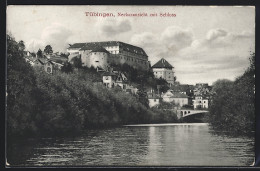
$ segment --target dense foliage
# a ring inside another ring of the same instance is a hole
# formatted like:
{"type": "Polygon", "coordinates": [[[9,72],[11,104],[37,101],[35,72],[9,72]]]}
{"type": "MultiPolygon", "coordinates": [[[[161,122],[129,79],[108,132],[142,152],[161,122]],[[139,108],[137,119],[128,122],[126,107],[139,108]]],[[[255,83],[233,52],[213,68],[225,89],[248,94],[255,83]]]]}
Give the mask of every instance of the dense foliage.
{"type": "Polygon", "coordinates": [[[161,112],[157,109],[153,111],[149,109],[146,95],[142,89],[135,95],[125,93],[120,88],[107,89],[101,84],[94,84],[100,81],[101,75],[93,68],[87,68],[85,67],[74,70],[72,65],[67,63],[58,71],[54,74],[49,74],[39,68],[32,68],[23,58],[24,47],[23,43],[17,43],[12,37],[8,36],[7,49],[8,74],[7,77],[7,128],[8,135],[63,135],[71,132],[79,132],[84,129],[90,127],[105,127],[126,124],[149,123],[164,121],[173,116],[173,113],[165,115],[162,111],[159,115],[155,112],[161,112]]]}
{"type": "Polygon", "coordinates": [[[255,55],[253,54],[250,58],[250,65],[243,75],[237,78],[234,82],[227,80],[219,80],[214,83],[212,91],[213,92],[212,99],[212,103],[210,109],[210,114],[208,119],[214,129],[222,131],[225,131],[242,134],[243,133],[248,133],[254,130],[255,120],[255,55]]]}
{"type": "Polygon", "coordinates": [[[7,117],[8,133],[15,133],[30,132],[31,130],[35,130],[36,126],[34,119],[34,115],[36,107],[36,103],[34,98],[37,94],[37,91],[35,87],[36,83],[36,79],[33,70],[30,66],[30,64],[26,63],[23,58],[23,54],[24,46],[22,42],[18,43],[12,37],[8,35],[7,38],[7,105],[7,117]]]}

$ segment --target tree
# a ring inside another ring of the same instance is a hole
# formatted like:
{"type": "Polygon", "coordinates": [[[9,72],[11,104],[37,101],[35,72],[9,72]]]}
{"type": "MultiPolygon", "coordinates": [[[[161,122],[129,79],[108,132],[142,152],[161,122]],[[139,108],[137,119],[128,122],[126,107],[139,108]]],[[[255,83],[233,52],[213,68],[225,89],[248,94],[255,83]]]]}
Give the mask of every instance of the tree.
{"type": "Polygon", "coordinates": [[[30,54],[34,57],[36,57],[36,54],[33,52],[30,54]]]}
{"type": "Polygon", "coordinates": [[[82,62],[81,57],[74,57],[72,60],[73,66],[76,68],[81,68],[82,66],[82,62]]]}
{"type": "Polygon", "coordinates": [[[147,97],[147,93],[142,89],[138,89],[137,94],[138,99],[140,102],[141,103],[146,107],[148,108],[149,106],[149,102],[147,97]]]}
{"type": "Polygon", "coordinates": [[[233,133],[243,134],[241,133],[247,134],[254,130],[255,114],[255,94],[254,90],[255,86],[255,56],[253,53],[250,58],[250,65],[243,75],[237,78],[234,82],[227,80],[218,80],[213,84],[210,109],[210,114],[208,119],[213,128],[217,130],[225,131],[229,131],[233,133]]]}
{"type": "Polygon", "coordinates": [[[42,58],[43,56],[42,51],[43,50],[39,49],[36,54],[37,54],[38,59],[39,58],[42,58]]]}
{"type": "Polygon", "coordinates": [[[73,71],[72,65],[68,62],[65,62],[63,66],[61,67],[61,71],[67,73],[69,73],[73,71]]]}
{"type": "Polygon", "coordinates": [[[22,40],[18,42],[19,49],[20,51],[24,51],[25,49],[24,40],[23,42],[22,40]]]}
{"type": "Polygon", "coordinates": [[[35,99],[35,95],[38,93],[35,93],[35,76],[32,68],[23,58],[23,54],[24,46],[23,41],[17,42],[11,36],[7,35],[7,95],[7,123],[8,135],[13,134],[21,134],[25,132],[33,132],[35,129],[34,119],[35,99]]]}
{"type": "Polygon", "coordinates": [[[225,79],[221,80],[217,80],[217,81],[213,83],[212,96],[212,102],[210,108],[210,114],[209,121],[213,127],[213,128],[221,130],[226,129],[228,124],[230,123],[230,116],[232,119],[233,112],[231,107],[232,95],[233,97],[232,93],[233,85],[234,85],[232,81],[225,79]]]}
{"type": "Polygon", "coordinates": [[[49,45],[47,45],[44,50],[44,53],[48,54],[52,54],[53,52],[52,47],[49,45]]]}

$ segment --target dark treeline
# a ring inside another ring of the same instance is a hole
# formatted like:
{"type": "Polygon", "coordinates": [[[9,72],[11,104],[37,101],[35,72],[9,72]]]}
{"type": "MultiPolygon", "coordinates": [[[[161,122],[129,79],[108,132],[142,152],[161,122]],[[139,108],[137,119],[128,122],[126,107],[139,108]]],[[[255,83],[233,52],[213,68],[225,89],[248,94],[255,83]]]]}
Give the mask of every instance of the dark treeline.
{"type": "Polygon", "coordinates": [[[250,133],[255,130],[255,54],[252,54],[250,58],[250,65],[243,75],[239,77],[234,81],[226,80],[220,80],[216,81],[213,85],[212,94],[212,100],[210,108],[210,114],[208,118],[207,118],[214,130],[223,131],[239,134],[246,134],[250,133]]]}
{"type": "Polygon", "coordinates": [[[23,58],[24,46],[23,42],[16,42],[13,37],[8,36],[7,43],[7,105],[7,131],[8,135],[26,135],[30,136],[35,135],[62,135],[70,133],[79,132],[89,127],[93,128],[115,126],[125,124],[152,123],[159,122],[167,122],[176,121],[176,117],[174,113],[167,114],[157,109],[149,109],[147,102],[142,102],[143,98],[137,96],[143,93],[139,92],[137,95],[127,94],[118,88],[108,89],[101,85],[92,83],[101,77],[93,69],[81,68],[70,70],[70,66],[66,66],[65,71],[58,71],[52,75],[48,74],[40,69],[32,68],[23,58]]]}

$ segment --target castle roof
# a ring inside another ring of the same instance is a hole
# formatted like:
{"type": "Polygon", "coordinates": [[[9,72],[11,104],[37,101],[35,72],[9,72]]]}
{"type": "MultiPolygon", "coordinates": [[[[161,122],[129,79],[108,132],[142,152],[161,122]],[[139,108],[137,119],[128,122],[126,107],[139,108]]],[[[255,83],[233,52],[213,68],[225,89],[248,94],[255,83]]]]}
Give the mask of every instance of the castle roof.
{"type": "Polygon", "coordinates": [[[115,46],[119,46],[119,51],[122,50],[134,53],[139,54],[146,56],[148,55],[146,53],[142,48],[132,45],[122,42],[118,41],[105,41],[103,42],[96,42],[80,43],[76,43],[70,46],[68,49],[75,48],[83,48],[85,44],[86,45],[93,45],[102,46],[104,49],[104,47],[115,46]]]}
{"type": "Polygon", "coordinates": [[[163,58],[160,60],[151,67],[154,68],[171,68],[169,69],[175,68],[170,64],[163,58]]]}
{"type": "Polygon", "coordinates": [[[87,43],[76,43],[72,45],[67,49],[76,48],[81,48],[87,43]]]}
{"type": "Polygon", "coordinates": [[[80,50],[91,50],[91,52],[101,52],[110,53],[108,51],[101,46],[93,44],[90,44],[88,43],[84,45],[80,50]]]}

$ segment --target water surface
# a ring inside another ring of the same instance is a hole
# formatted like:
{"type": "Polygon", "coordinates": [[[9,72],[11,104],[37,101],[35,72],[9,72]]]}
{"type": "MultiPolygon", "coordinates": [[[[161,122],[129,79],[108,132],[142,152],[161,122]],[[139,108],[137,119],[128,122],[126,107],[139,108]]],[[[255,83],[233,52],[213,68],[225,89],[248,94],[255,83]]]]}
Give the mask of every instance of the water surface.
{"type": "Polygon", "coordinates": [[[152,124],[123,126],[118,128],[114,128],[98,130],[89,130],[80,136],[68,138],[49,138],[22,140],[18,140],[8,147],[8,161],[11,166],[248,166],[252,164],[254,159],[254,138],[241,137],[237,138],[217,135],[212,132],[207,124],[152,124]]]}

